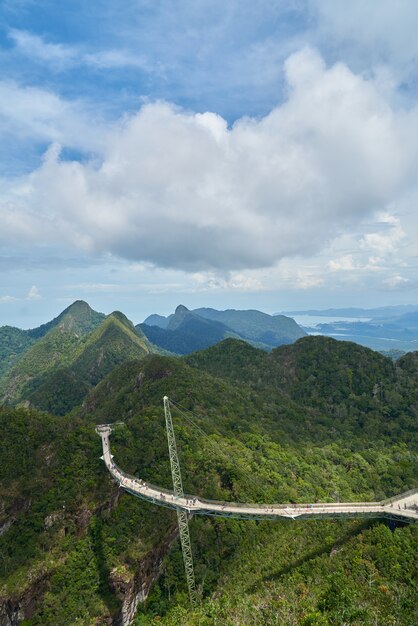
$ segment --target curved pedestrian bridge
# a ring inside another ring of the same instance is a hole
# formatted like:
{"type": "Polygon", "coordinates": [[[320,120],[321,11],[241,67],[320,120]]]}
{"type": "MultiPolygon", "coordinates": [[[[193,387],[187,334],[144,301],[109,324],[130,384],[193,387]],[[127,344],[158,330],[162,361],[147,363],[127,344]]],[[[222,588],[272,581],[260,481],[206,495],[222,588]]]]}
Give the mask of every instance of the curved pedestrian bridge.
{"type": "Polygon", "coordinates": [[[363,518],[386,518],[409,522],[418,521],[418,489],[413,490],[381,502],[318,503],[302,504],[255,504],[224,502],[205,499],[194,495],[175,496],[173,492],[151,484],[124,472],[114,463],[111,452],[109,438],[113,428],[108,424],[96,426],[96,432],[101,436],[103,449],[103,459],[110,473],[116,482],[126,491],[136,496],[149,501],[157,505],[185,511],[191,514],[196,514],[237,518],[242,519],[281,519],[286,518],[296,520],[304,519],[363,518]]]}

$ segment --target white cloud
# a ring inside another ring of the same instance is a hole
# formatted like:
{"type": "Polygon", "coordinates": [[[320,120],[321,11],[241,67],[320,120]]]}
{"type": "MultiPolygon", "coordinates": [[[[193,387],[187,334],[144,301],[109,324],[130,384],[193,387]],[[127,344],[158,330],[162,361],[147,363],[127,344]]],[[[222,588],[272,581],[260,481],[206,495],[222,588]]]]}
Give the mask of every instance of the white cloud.
{"type": "Polygon", "coordinates": [[[77,66],[85,65],[94,67],[100,69],[107,69],[129,67],[135,67],[145,69],[151,69],[145,58],[139,54],[135,54],[123,49],[110,49],[93,52],[87,52],[78,47],[46,42],[43,38],[27,31],[15,29],[9,30],[9,36],[13,41],[18,51],[32,60],[36,59],[58,71],[62,71],[77,66]]]}
{"type": "MultiPolygon", "coordinates": [[[[29,240],[42,246],[51,243],[75,247],[96,255],[108,254],[140,262],[198,272],[235,270],[237,285],[243,269],[273,266],[281,259],[297,255],[311,255],[342,232],[349,231],[377,210],[393,202],[405,187],[415,181],[418,113],[393,110],[370,79],[355,75],[342,63],[328,69],[317,52],[309,48],[289,57],[285,69],[289,88],[288,100],[262,119],[241,118],[231,129],[221,117],[212,113],[192,114],[165,103],[147,104],[136,114],[125,118],[107,135],[104,145],[90,138],[98,157],[84,163],[63,161],[56,146],[48,152],[41,167],[11,189],[0,210],[3,228],[0,237],[7,244],[24,245],[29,240]]],[[[376,257],[384,245],[381,237],[400,237],[396,224],[386,223],[381,227],[392,231],[363,239],[376,257]]],[[[305,274],[297,279],[297,286],[304,288],[321,284],[323,279],[305,274]]],[[[61,132],[65,144],[69,130],[61,132]]]]}
{"type": "Polygon", "coordinates": [[[36,58],[51,65],[56,65],[60,70],[73,64],[77,57],[76,51],[70,47],[62,44],[53,44],[45,42],[42,38],[27,31],[15,29],[9,30],[9,36],[13,41],[18,50],[31,58],[36,58]]]}
{"type": "Polygon", "coordinates": [[[66,147],[79,149],[89,152],[103,149],[109,129],[104,127],[103,122],[93,109],[80,101],[68,101],[49,91],[37,87],[23,86],[11,80],[0,80],[0,141],[12,136],[14,142],[25,140],[45,142],[58,142],[66,147]]]}
{"type": "Polygon", "coordinates": [[[352,254],[348,254],[340,257],[336,259],[331,259],[328,265],[329,269],[333,272],[344,271],[350,271],[355,269],[354,259],[352,254]]]}
{"type": "Polygon", "coordinates": [[[121,285],[114,283],[78,283],[80,284],[66,285],[65,289],[76,291],[95,292],[108,292],[112,293],[121,290],[121,285]]]}
{"type": "Polygon", "coordinates": [[[81,62],[99,69],[126,68],[132,67],[147,70],[156,69],[151,67],[148,61],[141,54],[135,54],[125,50],[122,49],[118,50],[107,50],[91,53],[82,54],[80,58],[81,62]]]}
{"type": "Polygon", "coordinates": [[[28,300],[37,300],[42,298],[42,297],[39,292],[39,290],[34,284],[29,290],[27,295],[26,298],[28,300]]]}
{"type": "Polygon", "coordinates": [[[382,286],[387,288],[390,289],[398,289],[403,287],[407,285],[410,281],[410,280],[398,274],[396,274],[389,277],[382,282],[382,286]]]}
{"type": "Polygon", "coordinates": [[[14,302],[18,299],[14,297],[9,295],[4,295],[6,296],[0,296],[0,303],[5,303],[5,304],[14,302]]]}
{"type": "Polygon", "coordinates": [[[415,0],[380,0],[376,2],[372,0],[352,0],[345,2],[334,0],[309,0],[316,11],[320,35],[323,39],[333,43],[338,43],[340,53],[371,66],[378,66],[382,64],[392,65],[400,76],[416,71],[416,62],[418,58],[418,41],[416,34],[418,27],[418,6],[415,0]]]}
{"type": "Polygon", "coordinates": [[[250,272],[231,272],[227,277],[223,277],[215,272],[196,272],[191,275],[191,277],[196,286],[197,291],[218,290],[248,292],[254,292],[263,290],[265,287],[260,279],[250,272]]]}
{"type": "Polygon", "coordinates": [[[295,281],[293,286],[297,289],[311,289],[317,287],[323,286],[325,282],[323,277],[315,273],[308,269],[299,269],[296,273],[295,281]]]}
{"type": "Polygon", "coordinates": [[[384,213],[379,216],[379,223],[377,224],[380,228],[380,232],[367,233],[362,240],[360,244],[363,249],[381,257],[387,256],[397,252],[406,236],[399,219],[396,216],[384,213]]]}

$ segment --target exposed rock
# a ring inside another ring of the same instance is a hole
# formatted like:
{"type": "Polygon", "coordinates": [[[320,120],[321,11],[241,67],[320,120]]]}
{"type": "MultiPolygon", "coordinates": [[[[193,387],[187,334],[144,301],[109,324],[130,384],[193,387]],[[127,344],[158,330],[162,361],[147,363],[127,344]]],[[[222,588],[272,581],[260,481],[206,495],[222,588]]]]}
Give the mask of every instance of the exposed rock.
{"type": "Polygon", "coordinates": [[[40,578],[29,588],[25,590],[24,595],[20,597],[0,598],[0,626],[18,626],[25,619],[30,619],[36,611],[38,604],[41,600],[49,582],[49,574],[40,578]]]}
{"type": "Polygon", "coordinates": [[[46,529],[48,529],[52,527],[55,523],[63,519],[64,516],[62,511],[58,511],[50,514],[45,517],[44,521],[44,525],[46,529]]]}
{"type": "Polygon", "coordinates": [[[158,578],[161,573],[163,561],[170,548],[171,544],[178,534],[178,528],[176,524],[167,534],[163,542],[148,553],[141,561],[133,579],[126,581],[123,576],[114,577],[112,581],[112,586],[115,590],[122,603],[119,613],[112,622],[112,626],[129,626],[133,623],[139,604],[143,602],[147,599],[151,586],[158,578]]]}
{"type": "Polygon", "coordinates": [[[11,517],[11,518],[1,525],[0,526],[0,536],[2,536],[12,525],[16,520],[14,517],[11,517]]]}
{"type": "Polygon", "coordinates": [[[3,602],[0,598],[0,626],[19,626],[19,623],[23,620],[24,616],[21,609],[19,605],[13,605],[13,602],[9,600],[4,600],[3,602]]]}

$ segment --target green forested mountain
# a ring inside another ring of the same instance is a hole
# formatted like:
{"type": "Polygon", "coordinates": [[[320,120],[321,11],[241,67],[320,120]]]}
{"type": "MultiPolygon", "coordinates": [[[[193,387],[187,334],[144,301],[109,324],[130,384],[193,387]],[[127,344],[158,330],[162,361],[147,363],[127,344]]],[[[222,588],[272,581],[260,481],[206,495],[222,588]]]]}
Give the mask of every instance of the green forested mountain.
{"type": "Polygon", "coordinates": [[[96,385],[120,363],[133,359],[141,359],[147,354],[156,351],[155,347],[149,342],[145,336],[136,331],[131,322],[120,312],[114,312],[105,319],[87,338],[81,349],[77,353],[74,359],[66,366],[53,370],[37,380],[37,385],[32,384],[34,391],[25,394],[25,398],[33,406],[59,415],[63,415],[76,406],[82,403],[89,390],[96,385]]]}
{"type": "Polygon", "coordinates": [[[28,335],[35,339],[41,338],[45,335],[52,329],[63,324],[68,328],[72,328],[76,332],[83,334],[90,332],[104,320],[105,316],[104,314],[94,311],[85,301],[77,300],[68,307],[54,319],[36,328],[27,331],[28,335]]]}
{"type": "Polygon", "coordinates": [[[117,365],[131,359],[139,359],[149,353],[158,351],[140,331],[135,329],[132,323],[120,312],[115,312],[107,317],[91,310],[86,303],[78,301],[51,322],[34,331],[36,339],[23,335],[30,343],[24,352],[18,357],[9,372],[4,375],[0,385],[3,390],[3,401],[13,404],[24,402],[43,410],[47,410],[59,415],[63,415],[82,402],[89,390],[93,387],[117,365]]]}
{"type": "MultiPolygon", "coordinates": [[[[346,436],[374,436],[383,432],[399,440],[408,440],[416,418],[417,394],[416,380],[406,374],[402,360],[396,363],[380,354],[359,345],[323,337],[306,337],[289,346],[281,346],[269,354],[237,341],[230,340],[201,352],[187,357],[187,362],[193,366],[235,382],[244,382],[247,386],[273,403],[281,395],[294,402],[309,407],[318,413],[316,420],[317,426],[321,423],[325,434],[331,437],[337,432],[346,436]]],[[[311,430],[308,419],[305,425],[307,436],[316,437],[316,432],[311,430]]],[[[290,422],[287,426],[288,432],[293,428],[290,422]]]]}
{"type": "MultiPolygon", "coordinates": [[[[77,336],[84,335],[93,330],[106,316],[93,310],[83,301],[77,301],[68,307],[58,316],[49,322],[36,328],[25,330],[9,326],[0,327],[0,387],[6,375],[25,352],[53,329],[59,327],[73,333],[77,336]]],[[[53,341],[40,351],[44,354],[54,347],[53,341]]],[[[30,365],[23,360],[23,369],[30,374],[30,365]]],[[[53,365],[57,358],[57,354],[51,353],[53,365]]],[[[38,359],[41,355],[35,356],[38,351],[36,348],[34,359],[38,359]]],[[[48,358],[41,357],[42,362],[48,358]]],[[[33,358],[29,355],[29,361],[33,358]]],[[[19,387],[19,381],[15,381],[19,387]]]]}
{"type": "Polygon", "coordinates": [[[0,381],[0,388],[5,401],[15,402],[25,397],[30,390],[36,386],[38,378],[70,362],[75,358],[87,335],[104,319],[103,315],[92,311],[87,303],[78,301],[69,307],[59,316],[50,322],[32,331],[25,331],[32,341],[30,345],[15,362],[12,368],[0,381]]]}
{"type": "Polygon", "coordinates": [[[273,316],[256,310],[237,310],[231,309],[223,311],[219,311],[211,308],[198,308],[194,312],[205,318],[221,322],[236,332],[242,337],[262,345],[267,345],[270,349],[283,344],[292,343],[306,334],[303,330],[292,318],[282,315],[277,315],[273,316]]]}
{"type": "MultiPolygon", "coordinates": [[[[366,349],[321,338],[306,338],[268,354],[241,341],[230,340],[183,359],[153,354],[119,365],[89,393],[82,407],[63,418],[32,410],[5,408],[0,412],[0,436],[3,443],[0,461],[0,623],[14,624],[20,611],[20,622],[27,626],[48,626],[80,624],[195,624],[306,624],[395,624],[409,626],[415,622],[415,556],[417,548],[417,525],[397,528],[394,533],[382,521],[260,522],[195,518],[190,523],[198,588],[202,594],[202,605],[194,612],[188,606],[180,548],[175,540],[176,519],[174,513],[119,492],[100,460],[100,440],[93,431],[95,422],[124,421],[111,437],[115,460],[123,469],[167,488],[171,482],[161,398],[166,394],[183,408],[173,412],[186,491],[214,498],[243,501],[375,500],[417,486],[417,379],[405,369],[366,349]],[[141,601],[152,589],[145,605],[141,601]]],[[[113,316],[91,344],[92,361],[85,361],[85,375],[99,353],[100,336],[115,333],[127,324],[120,315],[113,316]]]]}
{"type": "Polygon", "coordinates": [[[23,352],[24,353],[33,343],[33,339],[28,335],[27,331],[9,326],[2,326],[0,329],[0,379],[6,375],[23,352]]]}
{"type": "Polygon", "coordinates": [[[408,373],[414,380],[418,380],[418,352],[409,352],[400,358],[398,362],[398,366],[404,371],[408,373]]]}

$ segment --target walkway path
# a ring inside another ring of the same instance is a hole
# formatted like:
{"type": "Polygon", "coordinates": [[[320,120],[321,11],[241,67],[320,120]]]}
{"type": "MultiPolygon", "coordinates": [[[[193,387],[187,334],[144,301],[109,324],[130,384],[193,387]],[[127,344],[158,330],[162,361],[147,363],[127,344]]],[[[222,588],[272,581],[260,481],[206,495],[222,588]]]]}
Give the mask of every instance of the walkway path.
{"type": "Polygon", "coordinates": [[[183,498],[176,498],[172,491],[166,490],[125,473],[115,465],[110,449],[109,439],[112,429],[110,425],[105,424],[97,426],[96,430],[101,437],[103,449],[103,458],[110,473],[121,487],[132,494],[162,506],[186,510],[192,514],[199,514],[238,518],[243,519],[276,519],[280,518],[299,519],[325,518],[382,517],[402,520],[411,522],[418,519],[418,489],[409,492],[381,502],[361,503],[325,503],[303,504],[244,504],[228,502],[220,502],[187,495],[183,498]]]}

